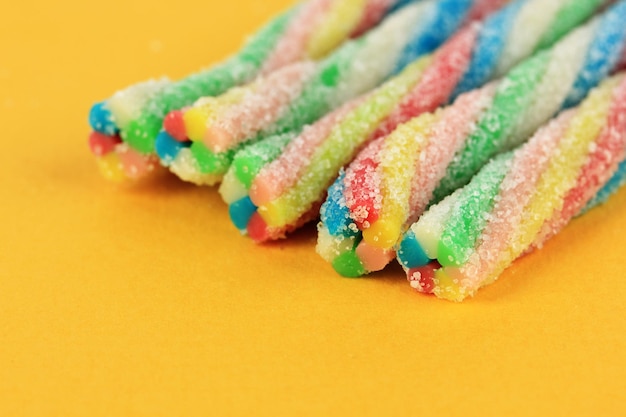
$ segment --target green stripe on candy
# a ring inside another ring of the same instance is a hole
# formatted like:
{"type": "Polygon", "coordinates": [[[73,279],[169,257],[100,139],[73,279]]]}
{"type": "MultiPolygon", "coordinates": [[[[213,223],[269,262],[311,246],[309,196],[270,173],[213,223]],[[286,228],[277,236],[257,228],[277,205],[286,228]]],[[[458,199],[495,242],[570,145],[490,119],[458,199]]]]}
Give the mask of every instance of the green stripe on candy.
{"type": "Polygon", "coordinates": [[[302,92],[294,102],[290,103],[286,112],[272,127],[270,131],[264,134],[277,134],[301,129],[304,125],[314,122],[342,103],[337,96],[339,92],[340,83],[350,81],[345,79],[346,75],[354,64],[355,57],[364,44],[365,39],[360,38],[346,45],[335,53],[319,63],[319,67],[313,77],[307,82],[302,92]]]}
{"type": "Polygon", "coordinates": [[[456,156],[448,168],[445,176],[440,183],[434,193],[434,202],[439,201],[455,190],[465,185],[480,168],[494,155],[503,151],[503,147],[516,124],[534,98],[535,89],[540,82],[549,62],[550,57],[549,53],[541,53],[514,69],[500,84],[492,105],[485,112],[478,123],[477,127],[469,136],[462,151],[456,156]]]}
{"type": "Polygon", "coordinates": [[[225,62],[210,69],[193,75],[165,87],[163,91],[143,109],[140,116],[129,123],[122,133],[123,140],[139,152],[147,154],[154,152],[155,139],[162,127],[163,119],[168,112],[187,106],[202,96],[216,96],[231,88],[255,77],[266,59],[272,51],[289,24],[297,9],[281,15],[266,26],[244,46],[243,50],[225,62]]]}
{"type": "Polygon", "coordinates": [[[249,189],[254,179],[264,166],[276,159],[282,152],[287,145],[293,138],[294,134],[287,134],[283,135],[278,135],[269,137],[261,141],[246,147],[237,153],[234,157],[232,165],[236,178],[248,189],[249,189]]]}
{"type": "Polygon", "coordinates": [[[537,51],[550,47],[574,28],[586,21],[606,0],[572,0],[561,9],[549,30],[542,38],[538,44],[537,51]]]}
{"type": "Polygon", "coordinates": [[[222,153],[215,153],[210,150],[201,142],[194,142],[190,148],[192,154],[196,161],[198,170],[203,174],[220,175],[224,175],[230,166],[236,153],[239,148],[230,150],[222,153]]]}
{"type": "Polygon", "coordinates": [[[495,204],[495,200],[500,191],[500,186],[509,169],[513,153],[508,153],[495,159],[481,170],[461,192],[460,203],[449,219],[442,234],[438,247],[438,260],[442,266],[450,266],[459,267],[466,263],[473,252],[477,241],[487,223],[490,214],[495,204]]]}

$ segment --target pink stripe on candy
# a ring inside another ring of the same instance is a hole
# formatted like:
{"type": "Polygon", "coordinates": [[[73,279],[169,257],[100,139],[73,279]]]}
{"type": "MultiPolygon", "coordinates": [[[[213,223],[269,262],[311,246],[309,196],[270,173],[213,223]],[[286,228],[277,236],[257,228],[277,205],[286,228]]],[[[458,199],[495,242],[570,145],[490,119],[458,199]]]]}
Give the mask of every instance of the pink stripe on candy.
{"type": "Polygon", "coordinates": [[[463,30],[452,38],[433,56],[433,61],[426,70],[418,83],[409,94],[405,96],[401,102],[392,113],[381,125],[374,134],[375,138],[385,136],[392,132],[399,125],[423,113],[433,111],[440,106],[446,103],[469,65],[480,27],[477,23],[463,30]]]}
{"type": "Polygon", "coordinates": [[[469,23],[476,21],[481,21],[494,12],[501,8],[511,0],[476,0],[473,5],[471,10],[470,10],[466,19],[466,22],[469,23]]]}
{"type": "Polygon", "coordinates": [[[410,216],[406,224],[413,224],[425,210],[428,204],[432,199],[434,190],[445,175],[448,167],[456,152],[461,149],[472,129],[486,108],[491,104],[498,84],[494,83],[460,96],[454,105],[445,109],[442,118],[433,127],[431,139],[427,143],[422,151],[417,164],[416,172],[413,177],[410,203],[410,216]]]}
{"type": "Polygon", "coordinates": [[[618,166],[625,157],[626,149],[626,77],[614,93],[613,101],[606,124],[596,142],[593,150],[590,154],[577,179],[576,186],[569,191],[564,200],[562,209],[555,213],[553,217],[544,224],[538,238],[532,246],[539,247],[560,230],[575,216],[580,212],[616,171],[618,166]]]}
{"type": "Polygon", "coordinates": [[[356,247],[356,254],[363,266],[368,271],[380,271],[395,258],[395,251],[392,249],[382,249],[365,244],[362,242],[356,247]]]}
{"type": "Polygon", "coordinates": [[[255,90],[249,93],[238,103],[226,109],[221,117],[214,123],[208,126],[203,141],[208,148],[215,152],[222,152],[233,148],[237,145],[277,120],[287,107],[290,102],[301,92],[306,82],[315,71],[315,63],[307,61],[290,65],[272,73],[268,77],[259,79],[255,90]]]}
{"type": "Polygon", "coordinates": [[[159,163],[158,157],[154,155],[144,155],[136,151],[125,144],[121,144],[114,149],[118,156],[124,172],[129,179],[137,180],[146,177],[155,170],[159,163]]]}
{"type": "Polygon", "coordinates": [[[534,137],[522,148],[517,153],[513,160],[511,168],[500,186],[500,195],[492,211],[494,215],[487,224],[481,236],[476,250],[465,265],[460,269],[460,273],[467,279],[464,284],[468,289],[477,288],[481,285],[482,279],[498,261],[501,253],[507,250],[510,243],[510,236],[519,226],[525,213],[525,208],[533,196],[540,178],[549,165],[551,159],[560,142],[569,127],[571,119],[575,115],[576,111],[568,111],[536,133],[534,137]]]}
{"type": "Polygon", "coordinates": [[[249,193],[251,199],[255,205],[262,206],[276,199],[288,189],[295,185],[309,164],[314,153],[324,142],[335,128],[351,110],[361,103],[362,99],[352,101],[329,114],[314,124],[306,127],[300,135],[288,144],[280,156],[262,169],[253,181],[249,193]]]}
{"type": "Polygon", "coordinates": [[[302,59],[304,51],[306,51],[307,44],[312,34],[317,28],[326,16],[327,12],[332,4],[332,0],[310,0],[302,9],[289,25],[271,54],[267,59],[262,68],[262,74],[268,74],[291,63],[296,62],[302,59]]]}
{"type": "Polygon", "coordinates": [[[351,35],[352,39],[361,36],[380,21],[381,21],[386,11],[389,9],[393,2],[393,0],[369,0],[365,7],[362,18],[351,35]]]}

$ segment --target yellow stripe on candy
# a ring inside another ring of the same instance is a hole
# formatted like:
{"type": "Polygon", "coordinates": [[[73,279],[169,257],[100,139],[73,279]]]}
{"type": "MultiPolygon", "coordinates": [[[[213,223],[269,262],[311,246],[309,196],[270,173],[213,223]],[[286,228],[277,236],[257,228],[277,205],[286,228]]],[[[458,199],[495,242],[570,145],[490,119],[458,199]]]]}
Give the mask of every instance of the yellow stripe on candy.
{"type": "Polygon", "coordinates": [[[129,181],[129,178],[124,171],[122,164],[117,153],[115,152],[110,152],[105,155],[101,156],[96,159],[98,167],[103,177],[108,180],[114,182],[124,182],[129,181]]]}
{"type": "Polygon", "coordinates": [[[431,57],[424,57],[408,67],[397,77],[389,81],[374,92],[360,105],[347,115],[315,152],[307,169],[294,187],[288,189],[277,199],[258,208],[258,212],[270,227],[278,228],[293,224],[316,201],[322,198],[323,191],[336,176],[340,168],[352,159],[355,151],[375,130],[384,118],[390,114],[398,103],[422,77],[424,71],[431,63],[431,57]]]}
{"type": "Polygon", "coordinates": [[[530,246],[543,225],[563,203],[563,198],[567,191],[575,185],[580,170],[583,165],[594,142],[604,127],[611,105],[613,91],[623,77],[616,77],[605,82],[598,88],[591,93],[587,100],[583,102],[554,154],[546,171],[542,174],[532,199],[526,207],[525,212],[527,213],[511,241],[511,248],[508,253],[504,253],[494,269],[485,281],[489,280],[494,276],[498,275],[530,246]]]}
{"type": "Polygon", "coordinates": [[[383,197],[383,205],[380,216],[370,227],[363,230],[363,240],[370,245],[384,249],[391,248],[396,244],[403,230],[404,224],[408,217],[412,178],[415,174],[416,166],[420,151],[427,143],[432,126],[440,117],[440,113],[432,114],[427,113],[399,127],[385,139],[385,143],[381,152],[382,156],[381,164],[382,176],[381,192],[383,197]]]}
{"type": "Polygon", "coordinates": [[[454,277],[454,274],[450,273],[454,268],[443,268],[435,271],[435,283],[434,294],[438,297],[451,301],[460,302],[464,300],[467,296],[467,292],[461,287],[459,279],[454,277]]]}
{"type": "Polygon", "coordinates": [[[334,2],[326,17],[322,22],[320,26],[314,30],[311,38],[307,46],[307,51],[310,58],[317,59],[324,57],[352,33],[361,20],[363,15],[364,10],[367,0],[339,0],[334,2]]]}

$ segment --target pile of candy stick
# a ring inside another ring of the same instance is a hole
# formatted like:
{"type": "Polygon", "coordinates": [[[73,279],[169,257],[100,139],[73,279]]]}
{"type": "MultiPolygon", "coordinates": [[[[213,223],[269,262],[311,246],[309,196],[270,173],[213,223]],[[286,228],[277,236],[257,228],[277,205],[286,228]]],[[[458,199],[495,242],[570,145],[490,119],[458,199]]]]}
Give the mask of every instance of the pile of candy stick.
{"type": "Polygon", "coordinates": [[[334,184],[322,211],[322,223],[319,228],[318,252],[342,275],[357,276],[381,269],[394,258],[394,248],[406,228],[416,220],[429,205],[440,200],[468,182],[476,172],[494,156],[520,144],[564,106],[583,98],[583,94],[616,69],[626,45],[626,26],[622,23],[626,11],[626,1],[621,1],[588,23],[578,28],[552,48],[541,52],[516,67],[503,79],[459,98],[452,106],[437,112],[423,115],[400,126],[388,136],[378,139],[367,146],[334,184]]]}
{"type": "Polygon", "coordinates": [[[116,180],[143,178],[161,164],[184,180],[205,186],[222,182],[220,189],[236,228],[259,242],[277,239],[320,216],[317,251],[341,275],[355,277],[382,269],[396,256],[415,290],[459,302],[491,283],[518,257],[540,247],[573,219],[600,204],[626,182],[626,72],[607,77],[626,67],[626,0],[309,0],[276,17],[228,61],[178,81],[153,80],[124,89],[91,108],[89,144],[105,177],[116,180]]]}

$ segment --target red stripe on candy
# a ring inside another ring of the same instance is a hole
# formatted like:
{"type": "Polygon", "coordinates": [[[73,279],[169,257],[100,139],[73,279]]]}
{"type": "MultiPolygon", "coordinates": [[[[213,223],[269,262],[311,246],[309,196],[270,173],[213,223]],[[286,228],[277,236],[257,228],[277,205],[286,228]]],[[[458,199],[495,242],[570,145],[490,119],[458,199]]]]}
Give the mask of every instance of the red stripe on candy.
{"type": "Polygon", "coordinates": [[[169,135],[175,139],[180,142],[184,142],[188,141],[188,137],[186,131],[184,120],[183,118],[184,112],[183,110],[177,110],[171,112],[165,117],[164,122],[164,129],[169,135]]]}
{"type": "Polygon", "coordinates": [[[412,283],[412,287],[418,291],[425,294],[433,294],[436,286],[435,283],[435,272],[441,268],[441,266],[436,260],[424,266],[410,269],[407,271],[407,280],[412,283]]]}
{"type": "Polygon", "coordinates": [[[369,144],[357,157],[350,166],[344,179],[345,189],[344,194],[347,206],[354,221],[361,230],[365,222],[371,224],[378,220],[380,214],[381,178],[378,172],[378,167],[380,163],[380,156],[384,143],[384,138],[381,138],[369,144]]]}
{"type": "Polygon", "coordinates": [[[122,142],[121,138],[117,135],[113,136],[106,135],[102,133],[93,131],[89,136],[88,144],[91,151],[94,155],[99,156],[103,156],[109,153],[114,151],[116,146],[122,142]]]}
{"type": "Polygon", "coordinates": [[[448,101],[454,89],[467,69],[470,62],[479,31],[480,25],[472,25],[456,35],[439,50],[434,54],[432,64],[427,68],[418,84],[412,90],[401,102],[387,119],[381,125],[374,135],[375,139],[389,134],[399,125],[423,113],[433,111],[448,101]]]}

